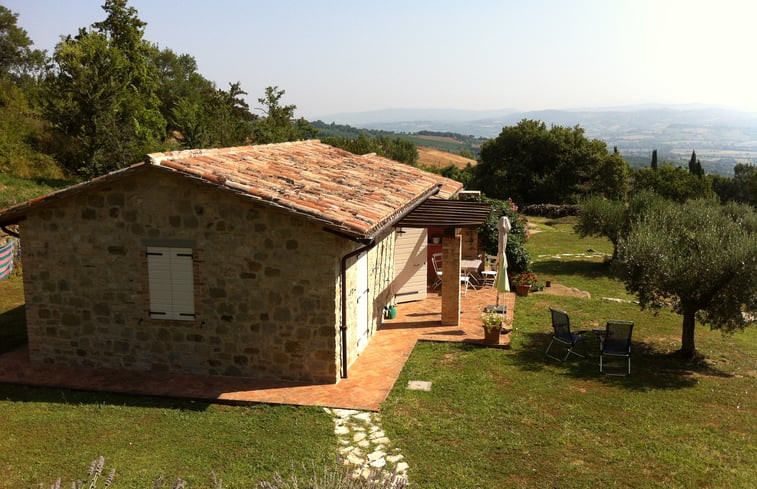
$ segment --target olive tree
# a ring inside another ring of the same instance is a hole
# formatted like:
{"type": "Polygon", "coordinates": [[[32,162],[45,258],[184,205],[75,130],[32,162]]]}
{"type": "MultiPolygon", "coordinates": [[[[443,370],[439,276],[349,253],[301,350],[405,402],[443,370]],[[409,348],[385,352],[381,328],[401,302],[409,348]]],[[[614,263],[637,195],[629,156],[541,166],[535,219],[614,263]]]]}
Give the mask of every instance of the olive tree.
{"type": "Polygon", "coordinates": [[[680,354],[687,359],[696,355],[694,331],[696,322],[727,332],[738,330],[755,321],[757,309],[757,215],[752,208],[742,205],[721,206],[710,200],[696,200],[680,204],[671,202],[642,215],[619,241],[616,269],[629,291],[637,293],[642,308],[669,306],[683,316],[680,354]]]}
{"type": "Polygon", "coordinates": [[[663,198],[653,192],[647,191],[636,192],[629,202],[619,200],[611,200],[603,197],[595,196],[585,199],[579,203],[579,215],[573,229],[580,237],[593,236],[607,237],[613,245],[612,261],[615,261],[618,255],[618,244],[620,240],[631,228],[634,221],[639,219],[646,212],[655,209],[665,204],[663,198]]]}

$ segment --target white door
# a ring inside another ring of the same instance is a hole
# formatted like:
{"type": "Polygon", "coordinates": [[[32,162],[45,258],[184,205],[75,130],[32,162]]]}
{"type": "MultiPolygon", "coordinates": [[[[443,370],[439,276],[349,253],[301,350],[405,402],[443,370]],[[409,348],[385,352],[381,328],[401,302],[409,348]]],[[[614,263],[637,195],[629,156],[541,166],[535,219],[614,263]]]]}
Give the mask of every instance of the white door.
{"type": "Polygon", "coordinates": [[[399,303],[426,299],[427,285],[427,229],[403,228],[405,229],[397,229],[395,245],[395,275],[394,286],[396,302],[399,303]]]}
{"type": "Polygon", "coordinates": [[[364,349],[367,344],[370,337],[369,304],[368,265],[368,253],[363,253],[358,256],[356,264],[357,280],[356,279],[357,311],[357,327],[358,337],[356,349],[358,354],[364,349]]]}

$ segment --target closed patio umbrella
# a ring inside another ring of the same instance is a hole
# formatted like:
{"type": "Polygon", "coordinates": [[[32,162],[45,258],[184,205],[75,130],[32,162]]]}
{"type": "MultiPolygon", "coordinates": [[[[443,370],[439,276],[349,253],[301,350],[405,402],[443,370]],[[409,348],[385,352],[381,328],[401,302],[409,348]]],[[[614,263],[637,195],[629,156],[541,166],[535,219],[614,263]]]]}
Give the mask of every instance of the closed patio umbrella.
{"type": "Polygon", "coordinates": [[[498,248],[496,265],[497,273],[495,284],[495,288],[500,292],[510,292],[509,282],[507,276],[507,269],[506,246],[509,232],[511,229],[511,225],[509,219],[504,215],[499,221],[497,226],[498,230],[498,248]]]}
{"type": "Polygon", "coordinates": [[[499,221],[497,226],[498,230],[498,248],[496,266],[497,273],[494,286],[497,291],[497,307],[499,304],[499,293],[509,292],[510,288],[507,273],[507,269],[508,265],[506,255],[506,247],[508,234],[511,229],[511,225],[509,219],[504,215],[499,221]]]}

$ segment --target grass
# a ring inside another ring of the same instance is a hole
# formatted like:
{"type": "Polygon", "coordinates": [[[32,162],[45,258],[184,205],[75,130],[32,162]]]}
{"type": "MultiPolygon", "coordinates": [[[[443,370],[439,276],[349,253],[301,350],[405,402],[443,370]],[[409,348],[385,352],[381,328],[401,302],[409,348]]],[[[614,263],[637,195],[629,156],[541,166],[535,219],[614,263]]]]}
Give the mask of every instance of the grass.
{"type": "Polygon", "coordinates": [[[622,283],[610,276],[610,270],[607,261],[612,254],[612,245],[607,239],[594,237],[580,238],[573,231],[574,217],[555,219],[539,217],[529,217],[529,223],[538,230],[529,237],[528,246],[532,258],[533,268],[541,281],[548,280],[570,287],[589,292],[593,297],[610,297],[633,301],[634,297],[627,293],[622,283]]]}
{"type": "MultiPolygon", "coordinates": [[[[700,326],[697,331],[698,348],[707,358],[703,363],[682,363],[673,353],[679,346],[681,318],[665,310],[656,315],[633,304],[603,301],[593,291],[591,299],[535,294],[517,300],[512,347],[508,352],[462,345],[425,343],[418,344],[382,410],[385,430],[403,451],[411,468],[411,480],[423,488],[534,487],[676,487],[689,488],[752,487],[757,477],[757,430],[753,421],[757,411],[755,392],[757,335],[754,329],[728,337],[700,326]],[[632,375],[626,378],[601,376],[598,371],[595,339],[589,334],[586,360],[576,359],[561,363],[545,359],[544,352],[550,338],[549,305],[569,310],[575,329],[599,327],[610,317],[635,320],[632,375]],[[407,380],[431,380],[432,392],[407,391],[407,380]]],[[[555,259],[540,260],[540,274],[550,274],[559,282],[617,297],[624,293],[622,284],[606,276],[601,260],[572,258],[569,265],[555,259]]],[[[609,243],[583,242],[570,234],[568,222],[539,223],[546,228],[528,242],[532,256],[574,249],[608,250],[609,243]]]]}
{"type": "Polygon", "coordinates": [[[91,460],[104,454],[108,465],[117,469],[116,487],[152,487],[157,477],[162,476],[171,486],[178,477],[187,481],[189,487],[208,487],[212,472],[224,480],[224,487],[252,487],[258,479],[270,479],[276,471],[287,474],[293,466],[298,470],[300,461],[312,461],[320,465],[334,463],[336,442],[331,419],[319,408],[271,406],[235,407],[193,402],[0,385],[0,430],[4,435],[0,439],[0,487],[33,487],[40,482],[50,484],[59,476],[66,482],[82,477],[91,460]]]}
{"type": "Polygon", "coordinates": [[[13,205],[23,202],[39,196],[48,194],[71,185],[76,182],[62,180],[50,179],[25,179],[5,174],[0,173],[0,209],[4,209],[13,205]]]}

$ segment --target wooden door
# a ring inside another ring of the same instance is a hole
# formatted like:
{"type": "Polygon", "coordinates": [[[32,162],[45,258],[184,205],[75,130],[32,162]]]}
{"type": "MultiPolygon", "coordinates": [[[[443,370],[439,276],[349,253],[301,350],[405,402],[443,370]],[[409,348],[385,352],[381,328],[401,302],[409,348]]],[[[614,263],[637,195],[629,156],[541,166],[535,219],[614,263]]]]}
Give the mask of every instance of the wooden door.
{"type": "Polygon", "coordinates": [[[398,228],[396,233],[395,250],[395,278],[394,282],[395,300],[399,303],[426,299],[427,288],[427,229],[406,228],[402,229],[398,228]]]}

